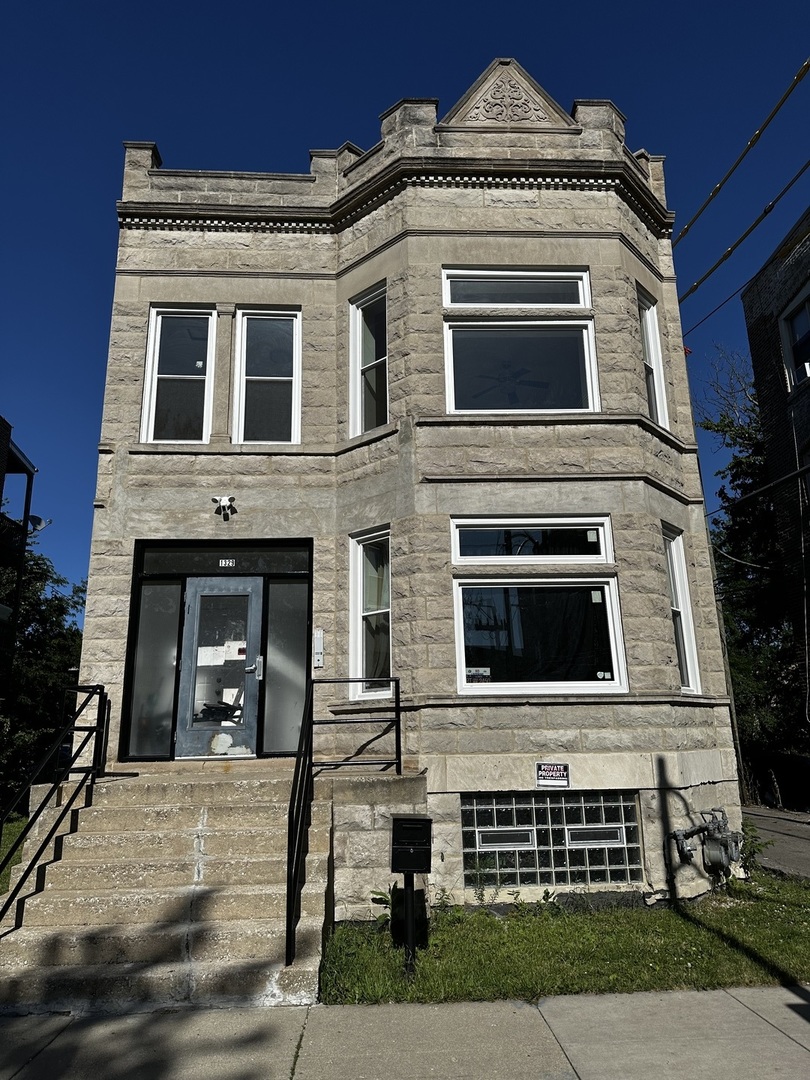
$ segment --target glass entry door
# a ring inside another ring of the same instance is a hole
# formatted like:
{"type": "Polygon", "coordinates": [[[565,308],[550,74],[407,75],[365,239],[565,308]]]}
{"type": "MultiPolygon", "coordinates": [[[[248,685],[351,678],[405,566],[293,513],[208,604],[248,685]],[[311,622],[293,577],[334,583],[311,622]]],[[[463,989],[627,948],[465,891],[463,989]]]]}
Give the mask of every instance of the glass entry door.
{"type": "Polygon", "coordinates": [[[175,756],[182,757],[254,756],[256,751],[259,685],[264,676],[264,658],[261,652],[262,600],[263,582],[261,577],[207,577],[187,579],[185,603],[186,607],[180,670],[175,756]]]}

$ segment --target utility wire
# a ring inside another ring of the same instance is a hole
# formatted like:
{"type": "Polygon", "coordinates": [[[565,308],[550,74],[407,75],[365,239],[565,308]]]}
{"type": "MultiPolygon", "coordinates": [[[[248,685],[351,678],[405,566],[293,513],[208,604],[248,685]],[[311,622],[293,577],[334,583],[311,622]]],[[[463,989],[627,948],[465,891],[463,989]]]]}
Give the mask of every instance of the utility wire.
{"type": "Polygon", "coordinates": [[[739,294],[754,278],[751,277],[726,298],[710,312],[682,334],[683,339],[690,334],[715,314],[731,300],[739,294]]]}
{"type": "Polygon", "coordinates": [[[765,207],[757,218],[735,242],[731,245],[708,271],[682,295],[677,299],[680,304],[695,292],[722,265],[765,218],[781,199],[800,178],[810,166],[810,158],[800,169],[776,197],[769,203],[765,207]]]}
{"type": "Polygon", "coordinates": [[[803,64],[794,77],[790,85],[766,119],[755,132],[740,155],[719,183],[714,187],[706,200],[687,224],[683,227],[673,243],[673,249],[688,232],[692,226],[719,193],[722,188],[753,147],[794,90],[799,84],[810,69],[810,57],[803,64]]]}
{"type": "Polygon", "coordinates": [[[733,509],[742,503],[750,499],[758,496],[788,481],[804,475],[810,472],[810,464],[807,464],[783,476],[737,498],[729,502],[725,507],[721,507],[714,511],[706,512],[704,516],[708,518],[724,513],[729,509],[733,509]]]}

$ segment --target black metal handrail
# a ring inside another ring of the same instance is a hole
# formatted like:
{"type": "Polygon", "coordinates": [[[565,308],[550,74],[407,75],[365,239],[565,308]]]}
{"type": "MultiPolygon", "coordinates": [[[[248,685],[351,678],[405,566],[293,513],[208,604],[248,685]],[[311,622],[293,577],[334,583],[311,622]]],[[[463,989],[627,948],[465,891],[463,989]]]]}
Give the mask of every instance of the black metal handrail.
{"type": "Polygon", "coordinates": [[[346,765],[361,765],[379,767],[394,766],[397,776],[402,774],[400,679],[396,678],[371,680],[364,678],[336,678],[332,679],[310,679],[308,683],[289,807],[288,827],[286,922],[286,966],[292,965],[296,950],[296,928],[300,918],[301,896],[305,880],[305,871],[314,787],[314,768],[334,768],[346,765]],[[365,723],[385,723],[394,728],[395,742],[395,758],[379,759],[364,757],[334,760],[314,760],[314,726],[365,723]],[[393,716],[376,716],[357,718],[332,717],[314,721],[314,685],[338,685],[361,684],[367,686],[371,681],[393,689],[393,706],[382,702],[368,703],[368,711],[393,713],[393,716]]]}
{"type": "Polygon", "coordinates": [[[37,807],[29,810],[28,820],[0,863],[0,874],[8,867],[29,836],[59,787],[70,778],[76,775],[75,787],[66,802],[59,807],[60,811],[35,853],[23,869],[15,885],[9,892],[0,908],[0,921],[6,915],[67,815],[83,791],[92,792],[92,786],[97,778],[104,775],[110,712],[109,700],[103,685],[93,684],[67,688],[66,694],[85,694],[84,700],[73,709],[71,719],[57,735],[49,749],[30,774],[18,793],[3,810],[0,816],[0,842],[7,820],[28,795],[37,780],[55,761],[55,778],[37,807]],[[92,700],[96,700],[96,717],[93,723],[78,723],[92,700]],[[92,759],[89,765],[76,764],[92,742],[92,759]],[[69,741],[73,750],[69,760],[60,760],[62,749],[69,741]],[[80,735],[77,745],[73,745],[75,735],[80,735]]]}

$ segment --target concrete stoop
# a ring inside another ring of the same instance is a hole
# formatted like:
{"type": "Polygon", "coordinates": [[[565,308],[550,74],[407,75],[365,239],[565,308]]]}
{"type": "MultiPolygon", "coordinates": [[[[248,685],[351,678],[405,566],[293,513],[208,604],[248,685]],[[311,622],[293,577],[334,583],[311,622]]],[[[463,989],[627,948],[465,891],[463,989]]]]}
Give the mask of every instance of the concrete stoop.
{"type": "MultiPolygon", "coordinates": [[[[331,837],[331,806],[315,803],[294,965],[285,968],[286,837],[291,768],[285,763],[245,762],[194,770],[149,766],[149,774],[106,778],[95,785],[92,805],[69,813],[49,859],[26,884],[17,906],[0,925],[0,1011],[116,1012],[181,1005],[260,1006],[313,1003],[317,998],[331,837]]],[[[48,810],[38,833],[43,834],[56,811],[48,810]]]]}

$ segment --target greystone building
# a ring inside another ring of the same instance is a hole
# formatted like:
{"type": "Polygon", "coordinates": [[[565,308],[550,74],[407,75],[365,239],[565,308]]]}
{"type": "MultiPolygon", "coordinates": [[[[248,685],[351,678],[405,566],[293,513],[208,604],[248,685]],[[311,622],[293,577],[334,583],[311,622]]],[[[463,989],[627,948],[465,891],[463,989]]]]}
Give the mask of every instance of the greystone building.
{"type": "MultiPolygon", "coordinates": [[[[85,628],[82,680],[104,684],[113,702],[109,763],[122,772],[266,776],[296,753],[309,679],[355,680],[315,686],[316,714],[338,722],[318,729],[316,756],[379,759],[396,688],[402,709],[402,776],[361,768],[323,772],[315,796],[329,805],[336,916],[367,915],[370,890],[388,885],[388,818],[397,809],[433,818],[433,887],[470,900],[483,887],[539,895],[547,888],[633,889],[656,896],[668,888],[665,833],[698,823],[701,811],[722,804],[738,820],[736,765],[677,302],[661,158],[625,144],[625,118],[610,101],[581,100],[567,113],[514,60],[496,60],[440,122],[434,99],[404,99],[384,113],[377,145],[313,151],[307,175],[166,170],[154,144],[128,142],[85,628]]],[[[708,881],[697,862],[678,876],[682,892],[700,892],[708,881]]]]}

